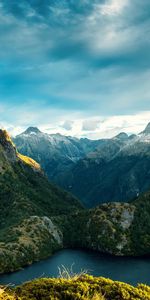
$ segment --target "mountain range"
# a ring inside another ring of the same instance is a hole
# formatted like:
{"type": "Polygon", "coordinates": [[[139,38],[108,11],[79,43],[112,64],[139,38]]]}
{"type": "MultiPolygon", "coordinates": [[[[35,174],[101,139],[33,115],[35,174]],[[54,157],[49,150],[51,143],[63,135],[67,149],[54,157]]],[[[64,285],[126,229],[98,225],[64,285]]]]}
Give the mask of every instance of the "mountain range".
{"type": "Polygon", "coordinates": [[[110,139],[90,140],[86,138],[79,139],[72,137],[63,136],[59,134],[50,134],[42,133],[38,128],[30,127],[24,132],[13,139],[18,149],[23,154],[31,157],[41,164],[50,181],[69,191],[80,199],[85,206],[89,207],[93,207],[101,203],[116,201],[124,202],[135,198],[140,194],[148,190],[150,186],[150,122],[143,131],[137,135],[128,135],[123,132],[110,139]]]}
{"type": "Polygon", "coordinates": [[[20,153],[27,155],[33,158],[40,163],[42,167],[45,171],[51,181],[57,182],[57,178],[58,174],[63,174],[65,170],[69,169],[71,167],[80,159],[84,157],[87,153],[92,151],[96,148],[100,141],[93,141],[86,139],[76,139],[78,138],[64,136],[60,134],[49,134],[41,132],[38,128],[34,127],[29,127],[27,130],[13,139],[20,153]]]}
{"type": "Polygon", "coordinates": [[[89,209],[85,209],[75,197],[61,189],[50,183],[41,169],[40,165],[30,158],[19,153],[6,131],[0,129],[0,217],[1,221],[0,228],[0,273],[11,272],[40,259],[50,256],[56,250],[69,247],[82,247],[116,255],[131,255],[135,256],[144,255],[149,255],[150,251],[150,192],[146,193],[129,203],[114,202],[102,204],[95,208],[89,209]]]}

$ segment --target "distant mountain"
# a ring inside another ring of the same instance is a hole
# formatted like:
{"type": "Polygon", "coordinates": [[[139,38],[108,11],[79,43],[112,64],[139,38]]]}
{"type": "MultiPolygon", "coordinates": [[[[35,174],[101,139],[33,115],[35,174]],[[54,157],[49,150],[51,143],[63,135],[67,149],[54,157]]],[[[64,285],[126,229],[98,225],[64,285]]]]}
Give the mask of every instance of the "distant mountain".
{"type": "Polygon", "coordinates": [[[97,146],[102,141],[94,141],[86,139],[79,139],[67,136],[64,136],[60,134],[52,134],[42,133],[38,128],[34,127],[29,127],[26,131],[19,135],[14,138],[14,142],[16,145],[19,152],[23,154],[31,157],[40,163],[42,167],[48,176],[50,180],[57,183],[57,175],[61,176],[68,169],[72,166],[80,159],[84,157],[89,152],[95,150],[97,146]]]}
{"type": "Polygon", "coordinates": [[[91,207],[105,202],[116,201],[126,201],[131,199],[143,192],[149,189],[150,185],[150,122],[146,127],[144,131],[137,135],[128,135],[123,132],[111,139],[103,139],[94,141],[87,139],[79,139],[71,137],[66,137],[59,134],[46,134],[41,132],[36,128],[29,128],[23,133],[16,137],[14,140],[20,152],[31,157],[40,163],[51,181],[56,183],[78,197],[86,206],[91,207]]]}
{"type": "Polygon", "coordinates": [[[140,133],[142,135],[150,135],[150,122],[149,122],[145,129],[143,129],[145,130],[140,133]]]}
{"type": "Polygon", "coordinates": [[[100,145],[94,152],[87,155],[84,159],[80,159],[73,167],[64,174],[64,177],[59,178],[59,184],[80,198],[84,204],[91,207],[99,204],[100,203],[115,201],[126,201],[132,199],[141,193],[148,190],[150,187],[150,145],[149,124],[143,132],[136,136],[134,135],[127,138],[123,139],[124,142],[116,137],[100,145]]]}

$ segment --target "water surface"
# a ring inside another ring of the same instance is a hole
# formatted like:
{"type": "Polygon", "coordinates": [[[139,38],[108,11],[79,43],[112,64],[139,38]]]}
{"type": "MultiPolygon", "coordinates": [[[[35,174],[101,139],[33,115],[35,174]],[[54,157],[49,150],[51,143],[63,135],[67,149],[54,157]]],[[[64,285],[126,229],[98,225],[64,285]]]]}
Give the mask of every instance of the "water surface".
{"type": "Polygon", "coordinates": [[[101,276],[115,280],[126,282],[135,285],[138,283],[144,283],[150,285],[150,258],[138,258],[116,257],[111,256],[102,254],[98,252],[92,251],[72,249],[66,249],[55,253],[52,257],[29,266],[20,271],[10,274],[0,275],[0,284],[12,284],[17,285],[29,280],[40,277],[59,277],[59,272],[58,267],[62,267],[60,266],[63,265],[67,268],[71,269],[72,264],[73,266],[73,271],[76,273],[81,272],[81,270],[87,270],[89,274],[96,276],[101,276]]]}

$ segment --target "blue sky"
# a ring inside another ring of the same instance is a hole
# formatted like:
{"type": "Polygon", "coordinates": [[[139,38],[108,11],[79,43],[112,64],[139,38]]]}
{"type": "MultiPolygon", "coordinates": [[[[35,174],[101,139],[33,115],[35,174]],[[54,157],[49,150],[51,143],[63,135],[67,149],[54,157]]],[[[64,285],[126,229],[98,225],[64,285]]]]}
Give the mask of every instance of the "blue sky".
{"type": "Polygon", "coordinates": [[[150,0],[144,0],[33,0],[0,0],[0,124],[11,132],[16,133],[31,125],[37,126],[48,132],[60,132],[64,134],[71,134],[79,136],[88,136],[92,138],[114,135],[119,131],[138,132],[150,119],[150,0]]]}

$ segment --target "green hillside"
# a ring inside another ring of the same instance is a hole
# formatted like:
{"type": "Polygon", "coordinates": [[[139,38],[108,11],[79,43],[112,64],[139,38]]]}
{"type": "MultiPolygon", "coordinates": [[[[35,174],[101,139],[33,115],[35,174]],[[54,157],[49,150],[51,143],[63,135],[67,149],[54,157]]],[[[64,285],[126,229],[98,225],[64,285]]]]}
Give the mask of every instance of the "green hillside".
{"type": "Polygon", "coordinates": [[[76,210],[82,209],[82,207],[78,201],[72,196],[64,191],[49,183],[39,165],[31,159],[23,156],[18,153],[9,136],[6,131],[0,130],[0,221],[0,273],[17,270],[17,269],[36,260],[46,257],[51,254],[54,250],[62,248],[62,234],[56,226],[53,223],[50,218],[52,216],[68,214],[76,210]]]}

